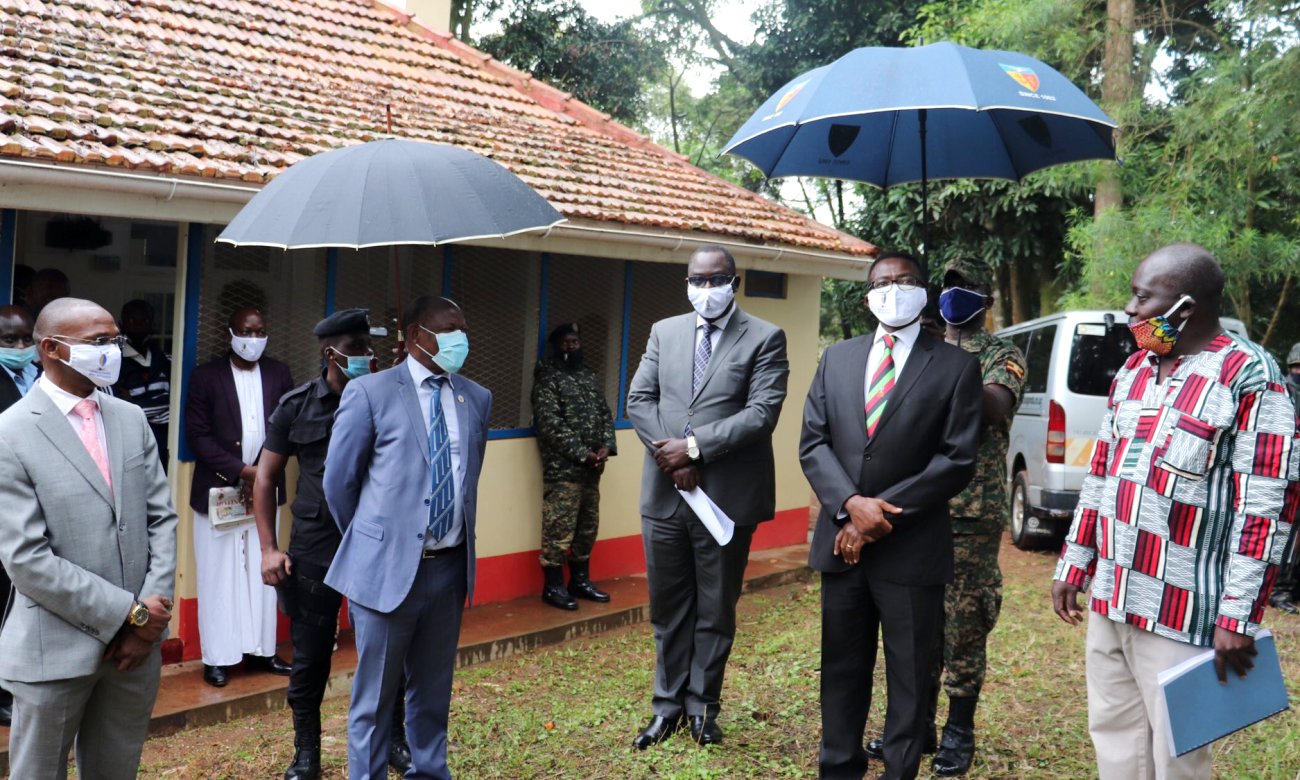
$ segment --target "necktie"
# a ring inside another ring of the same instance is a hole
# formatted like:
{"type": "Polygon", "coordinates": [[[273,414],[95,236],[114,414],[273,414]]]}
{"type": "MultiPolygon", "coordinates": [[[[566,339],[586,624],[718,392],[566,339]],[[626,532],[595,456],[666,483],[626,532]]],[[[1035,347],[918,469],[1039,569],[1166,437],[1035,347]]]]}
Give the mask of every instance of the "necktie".
{"type": "Polygon", "coordinates": [[[701,383],[711,358],[711,334],[717,327],[706,321],[703,325],[703,335],[695,352],[692,387],[693,394],[697,391],[701,383]]]}
{"type": "Polygon", "coordinates": [[[429,517],[429,537],[434,542],[438,542],[450,531],[454,514],[455,493],[450,444],[447,425],[441,402],[441,389],[446,378],[434,376],[426,380],[431,386],[429,444],[431,468],[431,499],[429,517]]]}
{"type": "Polygon", "coordinates": [[[80,436],[83,444],[111,490],[112,486],[109,464],[99,441],[94,415],[98,405],[96,401],[88,398],[79,402],[73,407],[73,411],[81,418],[82,424],[80,436]]]}
{"type": "Polygon", "coordinates": [[[887,396],[894,386],[896,373],[892,353],[896,337],[886,334],[882,336],[884,348],[881,360],[869,383],[865,407],[866,430],[868,438],[873,437],[888,399],[887,396]]]}

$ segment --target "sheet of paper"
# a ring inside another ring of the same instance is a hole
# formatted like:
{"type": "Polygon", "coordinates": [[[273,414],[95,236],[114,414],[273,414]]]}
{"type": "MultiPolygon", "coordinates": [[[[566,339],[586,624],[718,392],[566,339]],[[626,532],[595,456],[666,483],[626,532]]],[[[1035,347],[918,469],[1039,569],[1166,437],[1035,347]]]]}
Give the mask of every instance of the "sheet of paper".
{"type": "Polygon", "coordinates": [[[690,491],[677,490],[721,547],[730,542],[734,533],[735,524],[700,488],[696,487],[690,491]]]}

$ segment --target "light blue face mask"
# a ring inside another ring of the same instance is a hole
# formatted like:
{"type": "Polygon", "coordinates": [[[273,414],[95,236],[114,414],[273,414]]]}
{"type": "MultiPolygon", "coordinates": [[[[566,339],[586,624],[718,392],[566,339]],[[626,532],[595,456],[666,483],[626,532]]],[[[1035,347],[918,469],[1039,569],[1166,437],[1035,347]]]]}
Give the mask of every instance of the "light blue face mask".
{"type": "Polygon", "coordinates": [[[0,364],[12,371],[19,372],[35,361],[37,354],[36,346],[32,345],[26,348],[0,348],[0,364]]]}
{"type": "Polygon", "coordinates": [[[346,359],[346,365],[335,361],[339,368],[348,379],[354,379],[371,373],[371,368],[374,356],[370,355],[353,356],[343,354],[336,349],[330,348],[337,356],[346,359]]]}
{"type": "Polygon", "coordinates": [[[462,331],[458,330],[442,333],[437,333],[421,326],[417,326],[422,330],[431,335],[436,339],[439,351],[435,354],[431,354],[416,342],[416,346],[428,355],[433,362],[449,374],[454,374],[460,371],[469,353],[469,343],[467,335],[462,331]]]}

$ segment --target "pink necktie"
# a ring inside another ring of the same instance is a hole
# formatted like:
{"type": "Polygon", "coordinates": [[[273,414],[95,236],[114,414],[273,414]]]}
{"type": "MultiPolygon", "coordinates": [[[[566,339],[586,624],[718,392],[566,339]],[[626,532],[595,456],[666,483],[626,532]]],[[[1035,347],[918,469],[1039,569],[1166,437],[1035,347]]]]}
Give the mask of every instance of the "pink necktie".
{"type": "Polygon", "coordinates": [[[72,409],[82,418],[81,439],[83,444],[111,490],[112,486],[109,465],[100,443],[94,418],[97,402],[92,399],[84,399],[76,404],[72,409]]]}

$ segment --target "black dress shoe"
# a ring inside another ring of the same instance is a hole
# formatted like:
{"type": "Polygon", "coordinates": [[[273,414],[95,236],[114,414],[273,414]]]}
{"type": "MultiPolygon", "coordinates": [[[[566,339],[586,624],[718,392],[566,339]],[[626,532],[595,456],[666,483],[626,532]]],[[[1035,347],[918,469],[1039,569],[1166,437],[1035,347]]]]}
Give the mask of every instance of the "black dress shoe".
{"type": "MultiPolygon", "coordinates": [[[[865,748],[866,755],[871,759],[882,761],[884,760],[883,744],[883,739],[879,738],[874,738],[868,742],[865,748]]],[[[936,752],[937,748],[937,739],[935,730],[931,729],[926,735],[922,750],[922,754],[932,754],[936,752]]]]}
{"type": "Polygon", "coordinates": [[[215,687],[224,687],[228,682],[228,673],[224,667],[218,666],[204,665],[203,679],[205,683],[215,687]]]}
{"type": "Polygon", "coordinates": [[[644,729],[640,731],[634,740],[633,745],[637,750],[644,750],[665,740],[682,727],[682,719],[680,715],[671,718],[655,715],[644,729]]]}
{"type": "Polygon", "coordinates": [[[542,601],[547,604],[558,608],[571,611],[579,609],[576,601],[567,589],[562,585],[555,586],[551,585],[546,587],[543,591],[542,596],[542,601]]]}
{"type": "Polygon", "coordinates": [[[943,736],[933,762],[933,768],[936,774],[943,777],[951,777],[964,775],[969,771],[975,750],[974,732],[972,728],[949,725],[944,728],[943,736]]]}
{"type": "Polygon", "coordinates": [[[264,671],[274,675],[287,676],[291,673],[292,665],[280,659],[277,654],[268,657],[260,656],[245,656],[245,667],[249,669],[254,669],[264,671]]]}
{"type": "Polygon", "coordinates": [[[716,721],[716,717],[708,716],[689,716],[689,726],[692,739],[697,743],[703,745],[720,744],[723,739],[723,733],[716,721]]]}
{"type": "Polygon", "coordinates": [[[612,599],[609,594],[598,589],[594,585],[590,580],[570,580],[568,587],[568,591],[572,597],[587,599],[595,602],[606,603],[612,599]]]}
{"type": "Polygon", "coordinates": [[[388,763],[390,768],[396,771],[400,775],[404,774],[410,768],[412,761],[411,751],[409,745],[405,739],[399,740],[394,739],[390,744],[389,757],[388,763]]]}
{"type": "Polygon", "coordinates": [[[286,770],[282,780],[319,780],[321,773],[319,748],[305,748],[297,748],[294,759],[290,766],[286,770]]]}

